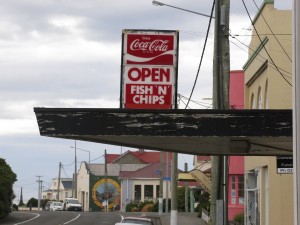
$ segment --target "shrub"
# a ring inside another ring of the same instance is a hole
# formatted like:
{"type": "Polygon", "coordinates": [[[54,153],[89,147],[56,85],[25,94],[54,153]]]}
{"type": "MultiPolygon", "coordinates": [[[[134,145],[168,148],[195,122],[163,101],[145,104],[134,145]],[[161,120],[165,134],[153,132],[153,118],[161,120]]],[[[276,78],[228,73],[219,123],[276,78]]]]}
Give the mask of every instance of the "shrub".
{"type": "Polygon", "coordinates": [[[244,225],[244,214],[242,213],[235,215],[233,219],[234,223],[235,224],[240,225],[244,225]]]}
{"type": "Polygon", "coordinates": [[[126,207],[126,212],[136,212],[136,211],[138,208],[138,204],[134,202],[131,202],[127,204],[126,207]]]}
{"type": "Polygon", "coordinates": [[[14,204],[13,203],[12,210],[14,211],[18,211],[18,205],[14,204]]]}
{"type": "Polygon", "coordinates": [[[141,210],[141,212],[152,212],[154,205],[153,203],[149,203],[145,205],[144,206],[141,210]]]}

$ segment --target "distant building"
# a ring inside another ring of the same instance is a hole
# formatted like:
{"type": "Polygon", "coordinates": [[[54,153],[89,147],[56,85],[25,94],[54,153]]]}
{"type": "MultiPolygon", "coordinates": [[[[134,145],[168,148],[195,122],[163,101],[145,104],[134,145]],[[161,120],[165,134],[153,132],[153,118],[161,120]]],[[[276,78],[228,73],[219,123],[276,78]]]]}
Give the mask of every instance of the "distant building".
{"type": "MultiPolygon", "coordinates": [[[[102,211],[107,204],[110,209],[115,208],[120,209],[124,200],[124,196],[122,196],[124,188],[122,181],[123,180],[118,178],[124,173],[131,174],[129,173],[135,174],[135,171],[139,171],[143,168],[152,166],[160,161],[160,152],[139,150],[140,151],[128,151],[120,155],[116,154],[107,154],[106,159],[107,165],[103,164],[89,164],[85,162],[82,163],[78,172],[77,179],[77,197],[83,205],[84,211],[102,211]]],[[[153,180],[152,185],[154,185],[158,182],[153,180]]],[[[150,198],[156,198],[156,195],[155,195],[150,198]]]]}
{"type": "MultiPolygon", "coordinates": [[[[59,200],[62,201],[66,198],[71,197],[72,195],[72,185],[73,183],[72,178],[60,178],[59,191],[59,200]]],[[[42,192],[42,199],[48,199],[53,200],[53,199],[57,200],[58,198],[58,191],[57,193],[58,187],[58,178],[53,178],[49,189],[42,192]]]]}

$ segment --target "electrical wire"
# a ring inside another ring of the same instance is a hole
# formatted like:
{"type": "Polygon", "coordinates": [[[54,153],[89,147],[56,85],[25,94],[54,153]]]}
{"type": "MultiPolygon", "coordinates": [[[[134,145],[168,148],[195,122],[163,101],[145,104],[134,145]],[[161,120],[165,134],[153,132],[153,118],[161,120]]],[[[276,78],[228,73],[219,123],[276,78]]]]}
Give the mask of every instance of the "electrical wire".
{"type": "MultiPolygon", "coordinates": [[[[205,109],[210,108],[212,104],[210,103],[199,102],[194,100],[190,100],[190,102],[192,102],[203,107],[205,107],[205,109]]],[[[186,106],[186,103],[182,100],[184,99],[188,100],[189,99],[181,94],[178,94],[178,97],[180,101],[182,101],[186,106]]]]}
{"type": "Polygon", "coordinates": [[[203,58],[207,43],[209,32],[210,29],[213,16],[214,9],[215,5],[215,0],[213,2],[210,18],[209,21],[209,23],[206,34],[204,45],[202,53],[199,64],[198,69],[196,76],[190,96],[185,108],[187,108],[191,98],[192,98],[193,93],[196,85],[200,70],[202,64],[203,58]]]}
{"type": "MultiPolygon", "coordinates": [[[[275,67],[276,67],[276,69],[280,74],[283,79],[291,86],[293,85],[286,79],[277,66],[267,50],[264,44],[263,47],[265,51],[275,67]]],[[[247,7],[244,1],[245,0],[242,0],[244,6],[248,16],[255,31],[258,36],[259,39],[261,43],[263,43],[261,38],[254,24],[249,12],[247,7]]]]}
{"type": "MultiPolygon", "coordinates": [[[[273,32],[271,28],[268,23],[264,17],[262,13],[261,12],[261,16],[268,27],[272,34],[275,38],[277,42],[286,55],[290,61],[291,63],[292,61],[292,60],[288,54],[285,50],[281,43],[279,41],[276,36],[273,32]]],[[[258,10],[259,10],[259,8],[256,2],[254,1],[256,0],[253,0],[254,3],[258,10]]]]}
{"type": "MultiPolygon", "coordinates": [[[[255,52],[255,50],[254,50],[239,40],[235,37],[229,36],[231,37],[235,40],[249,49],[253,52],[255,52]]],[[[279,67],[276,68],[280,69],[283,72],[287,74],[282,74],[285,76],[291,79],[292,79],[291,76],[292,74],[289,72],[279,67]],[[287,75],[288,74],[290,75],[287,75]]],[[[258,56],[262,59],[256,58],[256,60],[259,60],[261,62],[265,62],[267,59],[260,55],[260,54],[256,55],[258,56]]],[[[249,52],[245,49],[244,49],[232,41],[229,41],[233,44],[242,50],[246,52],[249,52]]],[[[275,70],[276,70],[276,69],[275,65],[274,67],[271,61],[270,63],[270,67],[275,70]]]]}
{"type": "MultiPolygon", "coordinates": [[[[273,34],[269,33],[261,33],[260,35],[266,35],[267,37],[267,35],[282,36],[290,36],[293,34],[277,34],[271,33],[273,34]]],[[[242,36],[240,37],[245,36],[245,37],[252,36],[257,36],[259,35],[252,34],[231,34],[234,36],[242,36]]]]}

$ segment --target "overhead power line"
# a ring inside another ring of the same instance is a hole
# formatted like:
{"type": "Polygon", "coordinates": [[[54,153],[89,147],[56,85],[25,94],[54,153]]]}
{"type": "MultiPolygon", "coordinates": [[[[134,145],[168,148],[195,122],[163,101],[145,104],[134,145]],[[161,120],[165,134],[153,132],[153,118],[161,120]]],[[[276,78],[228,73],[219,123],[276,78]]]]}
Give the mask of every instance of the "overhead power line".
{"type": "Polygon", "coordinates": [[[276,69],[284,80],[291,86],[293,85],[285,78],[285,77],[279,69],[270,55],[262,41],[262,40],[254,24],[247,7],[244,1],[245,0],[242,0],[244,6],[248,16],[255,31],[258,36],[259,39],[263,47],[269,58],[272,62],[273,64],[276,68],[276,69]]]}
{"type": "MultiPolygon", "coordinates": [[[[292,60],[282,45],[279,41],[276,36],[273,32],[271,28],[268,23],[264,17],[262,13],[261,12],[261,16],[268,27],[272,34],[275,38],[277,42],[286,55],[290,61],[291,63],[292,61],[292,60]]],[[[256,0],[253,0],[253,1],[259,11],[259,8],[256,2],[254,1],[256,0]]]]}
{"type": "Polygon", "coordinates": [[[188,101],[185,108],[187,108],[192,97],[197,81],[199,74],[203,59],[205,50],[206,48],[208,38],[209,34],[209,31],[210,29],[213,16],[214,8],[215,4],[215,0],[213,2],[213,3],[211,11],[211,13],[208,26],[205,39],[204,45],[202,53],[199,64],[198,69],[196,76],[191,93],[190,94],[188,101]]]}
{"type": "MultiPolygon", "coordinates": [[[[237,41],[248,49],[249,49],[253,52],[254,52],[256,51],[244,43],[240,41],[240,40],[233,36],[232,36],[229,34],[231,38],[237,41]]],[[[277,68],[281,70],[283,72],[287,74],[282,74],[285,76],[291,79],[291,75],[292,75],[291,73],[277,66],[277,68]],[[290,75],[287,75],[288,74],[290,75]]],[[[259,56],[261,59],[258,58],[256,59],[262,62],[266,61],[267,59],[260,55],[260,54],[256,55],[259,56]]],[[[246,52],[249,52],[245,49],[244,49],[232,41],[229,41],[233,44],[242,50],[246,52]]],[[[272,62],[270,62],[270,67],[275,70],[277,70],[275,66],[274,67],[272,62]]]]}

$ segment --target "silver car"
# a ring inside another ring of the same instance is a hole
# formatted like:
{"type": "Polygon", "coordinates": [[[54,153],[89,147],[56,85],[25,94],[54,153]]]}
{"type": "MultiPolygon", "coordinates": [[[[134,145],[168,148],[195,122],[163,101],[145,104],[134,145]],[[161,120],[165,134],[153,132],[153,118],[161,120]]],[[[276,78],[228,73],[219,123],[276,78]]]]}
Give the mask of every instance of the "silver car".
{"type": "Polygon", "coordinates": [[[63,206],[62,202],[52,202],[50,205],[50,211],[62,211],[63,210],[63,206]]]}

